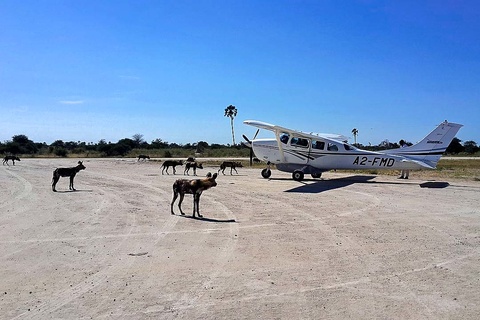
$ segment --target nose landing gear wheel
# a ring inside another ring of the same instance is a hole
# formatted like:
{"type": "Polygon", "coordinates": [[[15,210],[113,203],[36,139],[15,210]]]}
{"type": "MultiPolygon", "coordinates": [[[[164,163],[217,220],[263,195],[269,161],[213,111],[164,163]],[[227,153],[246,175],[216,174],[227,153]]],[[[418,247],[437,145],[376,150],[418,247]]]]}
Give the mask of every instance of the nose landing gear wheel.
{"type": "Polygon", "coordinates": [[[302,181],[304,177],[304,173],[301,171],[297,170],[293,172],[292,177],[295,181],[302,181]]]}
{"type": "Polygon", "coordinates": [[[265,169],[263,169],[261,173],[262,177],[266,179],[268,179],[271,175],[271,170],[267,168],[265,169]]]}

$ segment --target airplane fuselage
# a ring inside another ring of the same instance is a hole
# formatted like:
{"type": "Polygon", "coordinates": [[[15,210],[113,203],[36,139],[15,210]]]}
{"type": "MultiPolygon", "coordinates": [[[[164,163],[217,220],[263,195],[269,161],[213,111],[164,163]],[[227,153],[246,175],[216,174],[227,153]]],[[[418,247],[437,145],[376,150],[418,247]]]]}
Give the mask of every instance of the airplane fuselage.
{"type": "Polygon", "coordinates": [[[323,142],[324,150],[315,149],[312,140],[307,140],[306,146],[293,146],[286,143],[279,147],[276,139],[258,139],[253,142],[252,147],[257,157],[262,160],[276,165],[277,169],[288,172],[292,172],[301,168],[305,168],[309,172],[317,172],[319,173],[333,169],[344,169],[348,170],[369,169],[418,169],[423,168],[419,165],[414,163],[402,162],[404,157],[396,155],[368,151],[355,148],[351,145],[330,141],[323,141],[315,140],[315,142],[323,142]]]}
{"type": "MultiPolygon", "coordinates": [[[[304,174],[310,174],[315,178],[320,177],[321,173],[334,169],[358,170],[379,169],[398,169],[402,170],[435,169],[438,161],[462,125],[445,121],[441,123],[422,140],[414,145],[401,148],[387,150],[376,152],[359,149],[347,143],[344,136],[332,134],[319,134],[307,133],[253,120],[248,120],[243,123],[275,132],[275,139],[256,139],[248,142],[258,159],[274,165],[279,170],[293,173],[293,178],[298,181],[302,180],[304,174]]],[[[268,178],[271,173],[269,167],[262,172],[263,178],[268,178]]]]}

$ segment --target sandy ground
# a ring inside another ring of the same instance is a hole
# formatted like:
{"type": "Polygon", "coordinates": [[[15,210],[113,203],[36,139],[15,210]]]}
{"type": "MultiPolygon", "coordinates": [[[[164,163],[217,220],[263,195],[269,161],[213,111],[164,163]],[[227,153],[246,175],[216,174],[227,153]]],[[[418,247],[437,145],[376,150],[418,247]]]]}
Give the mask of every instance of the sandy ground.
{"type": "MultiPolygon", "coordinates": [[[[274,171],[271,180],[260,178],[260,169],[240,168],[238,175],[219,175],[218,186],[202,194],[201,211],[207,219],[201,220],[186,216],[170,215],[171,187],[174,180],[183,176],[183,168],[177,167],[177,175],[162,175],[159,163],[109,159],[85,160],[86,169],[75,177],[76,192],[68,192],[68,178],[61,178],[55,194],[50,187],[53,168],[76,166],[77,159],[25,159],[13,166],[0,166],[0,319],[364,319],[478,319],[480,312],[480,182],[416,180],[413,172],[410,180],[398,180],[394,177],[326,173],[323,180],[291,181],[290,174],[274,171]]],[[[183,209],[191,216],[192,196],[186,196],[183,209]]],[[[217,168],[206,168],[197,172],[202,176],[217,168]]]]}

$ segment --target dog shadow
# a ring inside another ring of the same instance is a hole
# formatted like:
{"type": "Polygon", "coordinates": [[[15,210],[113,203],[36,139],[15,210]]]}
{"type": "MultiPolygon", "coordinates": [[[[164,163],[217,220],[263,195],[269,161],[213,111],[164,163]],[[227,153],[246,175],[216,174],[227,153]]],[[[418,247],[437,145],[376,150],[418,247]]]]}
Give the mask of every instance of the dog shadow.
{"type": "Polygon", "coordinates": [[[87,190],[77,189],[75,190],[57,190],[53,192],[58,193],[68,193],[85,192],[93,192],[93,190],[87,190]]]}
{"type": "Polygon", "coordinates": [[[202,221],[206,222],[221,223],[234,223],[237,221],[234,219],[216,219],[204,217],[199,217],[195,216],[195,217],[188,215],[180,215],[174,214],[177,216],[184,218],[202,221]]]}

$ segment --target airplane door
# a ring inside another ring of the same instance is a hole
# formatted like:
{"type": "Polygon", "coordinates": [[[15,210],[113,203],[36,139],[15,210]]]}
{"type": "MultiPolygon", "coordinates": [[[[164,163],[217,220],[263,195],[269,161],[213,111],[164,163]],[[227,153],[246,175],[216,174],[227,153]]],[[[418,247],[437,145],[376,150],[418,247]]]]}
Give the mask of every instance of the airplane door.
{"type": "Polygon", "coordinates": [[[311,155],[312,149],[312,140],[310,139],[308,139],[308,150],[307,161],[305,162],[309,163],[312,159],[311,155]]]}
{"type": "Polygon", "coordinates": [[[290,141],[291,152],[286,153],[287,162],[299,164],[308,164],[310,156],[311,140],[301,137],[297,137],[293,136],[290,141]]]}

